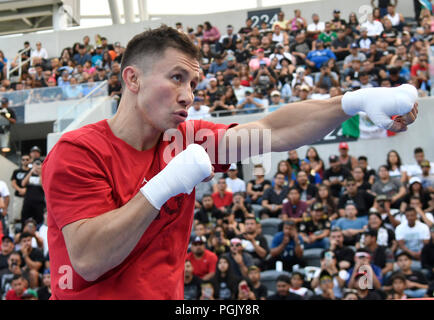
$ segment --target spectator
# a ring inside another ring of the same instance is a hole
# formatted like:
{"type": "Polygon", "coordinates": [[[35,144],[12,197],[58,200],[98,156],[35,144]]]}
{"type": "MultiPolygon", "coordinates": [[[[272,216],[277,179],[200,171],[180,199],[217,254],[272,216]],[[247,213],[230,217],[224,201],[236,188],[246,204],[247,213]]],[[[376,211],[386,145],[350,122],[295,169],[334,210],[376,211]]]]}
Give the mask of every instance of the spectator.
{"type": "Polygon", "coordinates": [[[356,166],[351,172],[354,179],[357,190],[362,190],[370,193],[371,185],[369,182],[365,181],[365,176],[363,170],[360,166],[356,166]]]}
{"type": "Polygon", "coordinates": [[[254,265],[255,265],[261,268],[265,268],[265,259],[269,252],[267,241],[264,236],[259,233],[258,223],[253,215],[245,219],[245,232],[241,236],[242,243],[244,250],[252,256],[254,265]]]}
{"type": "Polygon", "coordinates": [[[250,180],[247,184],[247,201],[251,201],[252,204],[262,204],[262,197],[264,193],[265,189],[269,188],[272,183],[264,178],[265,174],[264,169],[262,165],[259,164],[254,167],[253,175],[255,176],[255,179],[250,180]]]}
{"type": "Polygon", "coordinates": [[[290,292],[291,282],[290,277],[286,275],[281,275],[277,278],[276,283],[276,293],[268,297],[267,300],[303,300],[303,298],[299,295],[295,293],[290,292]]]}
{"type": "Polygon", "coordinates": [[[46,49],[42,47],[42,45],[40,41],[36,42],[36,49],[33,49],[31,52],[31,56],[30,56],[32,64],[32,66],[36,65],[36,61],[42,61],[40,59],[41,59],[46,60],[48,59],[48,54],[46,49]],[[39,59],[36,58],[41,58],[39,59]]]}
{"type": "Polygon", "coordinates": [[[339,158],[335,155],[329,157],[330,168],[324,172],[324,176],[323,183],[328,186],[329,186],[333,196],[339,198],[343,187],[345,186],[346,181],[352,174],[339,162],[339,158]]]}
{"type": "Polygon", "coordinates": [[[37,231],[36,232],[37,228],[36,221],[32,218],[28,218],[27,220],[23,221],[22,226],[23,224],[22,232],[19,232],[15,234],[15,241],[13,242],[17,243],[17,245],[16,249],[20,251],[21,245],[18,243],[20,242],[21,234],[23,233],[27,233],[31,235],[32,236],[31,243],[31,244],[33,248],[37,248],[42,250],[44,247],[44,240],[37,231]]]}
{"type": "Polygon", "coordinates": [[[321,183],[318,187],[318,191],[315,198],[317,202],[321,203],[323,206],[324,211],[327,215],[329,220],[331,221],[339,217],[337,211],[337,203],[336,198],[333,197],[331,193],[330,188],[326,185],[321,183]]]}
{"type": "Polygon", "coordinates": [[[289,51],[296,59],[296,65],[303,65],[305,64],[305,60],[310,51],[311,51],[312,47],[311,41],[307,39],[304,32],[299,32],[295,37],[295,42],[290,45],[289,51]]]}
{"type": "Polygon", "coordinates": [[[187,259],[185,262],[184,277],[184,300],[197,300],[200,298],[201,292],[201,288],[202,280],[194,274],[193,269],[194,271],[193,266],[190,260],[187,259]]]}
{"type": "Polygon", "coordinates": [[[1,180],[0,181],[0,235],[4,234],[8,235],[9,232],[6,217],[8,217],[8,210],[10,199],[10,195],[9,190],[5,182],[1,180]]]}
{"type": "Polygon", "coordinates": [[[387,13],[385,16],[385,21],[389,20],[391,23],[391,25],[399,31],[401,31],[404,23],[404,18],[402,14],[397,12],[396,11],[396,5],[389,4],[387,7],[387,13]]]}
{"type": "Polygon", "coordinates": [[[44,266],[44,262],[45,260],[42,251],[37,248],[32,248],[32,241],[33,237],[30,233],[23,232],[20,236],[19,242],[20,246],[20,251],[23,258],[23,262],[27,267],[29,271],[29,280],[31,289],[39,287],[39,278],[40,274],[43,270],[44,266]]]}
{"type": "Polygon", "coordinates": [[[421,260],[422,268],[423,268],[428,271],[428,277],[430,280],[434,280],[434,226],[431,226],[430,230],[431,236],[429,243],[425,244],[422,250],[421,256],[421,260]]]}
{"type": "Polygon", "coordinates": [[[338,29],[337,34],[337,38],[331,42],[331,51],[334,53],[336,62],[337,61],[344,61],[345,58],[349,55],[351,42],[350,41],[346,35],[346,33],[344,29],[338,29]]]}
{"type": "Polygon", "coordinates": [[[269,266],[273,269],[275,261],[282,261],[284,271],[285,270],[291,272],[293,266],[297,264],[301,266],[305,266],[305,262],[302,260],[303,254],[303,245],[304,245],[302,237],[298,234],[296,225],[292,220],[287,220],[283,222],[283,231],[277,233],[273,238],[270,250],[271,258],[269,261],[269,266]]]}
{"type": "Polygon", "coordinates": [[[360,38],[357,41],[358,47],[360,48],[360,52],[365,54],[369,52],[370,46],[373,42],[373,41],[368,35],[368,30],[366,27],[362,27],[360,30],[361,36],[360,34],[360,38]]]}
{"type": "Polygon", "coordinates": [[[383,289],[386,290],[390,290],[391,286],[391,279],[397,274],[404,274],[406,280],[406,288],[404,292],[409,298],[419,298],[424,297],[427,291],[428,287],[428,282],[425,276],[421,271],[413,270],[411,268],[412,262],[412,258],[409,254],[405,252],[401,252],[396,256],[396,260],[398,268],[391,276],[389,280],[387,280],[383,289]]]}
{"type": "Polygon", "coordinates": [[[390,178],[389,171],[386,165],[381,165],[378,171],[379,179],[373,184],[372,188],[372,192],[377,195],[383,194],[387,196],[391,200],[391,204],[392,208],[399,208],[402,198],[406,192],[405,188],[400,181],[397,181],[390,178]]]}
{"type": "Polygon", "coordinates": [[[193,105],[188,109],[188,115],[187,120],[197,120],[209,118],[211,116],[209,112],[210,108],[204,104],[204,99],[202,94],[202,97],[196,96],[194,99],[193,105]]]}
{"type": "Polygon", "coordinates": [[[318,294],[313,296],[308,299],[310,300],[335,300],[336,298],[334,292],[334,288],[333,279],[331,275],[326,271],[322,271],[319,277],[319,287],[321,291],[321,294],[318,294]]]}
{"type": "Polygon", "coordinates": [[[82,97],[83,97],[83,93],[82,88],[78,83],[77,79],[74,77],[72,77],[71,76],[69,85],[63,88],[64,95],[65,99],[69,100],[72,99],[78,99],[82,97]]]}
{"type": "Polygon", "coordinates": [[[320,73],[317,73],[315,81],[317,87],[323,87],[328,91],[329,91],[331,87],[338,87],[339,85],[339,78],[338,74],[333,71],[331,71],[330,66],[327,64],[323,64],[320,69],[320,73]]]}
{"type": "Polygon", "coordinates": [[[285,181],[285,175],[279,172],[274,175],[274,186],[265,190],[263,196],[262,205],[263,209],[261,210],[260,215],[261,219],[272,217],[277,217],[281,214],[283,201],[289,193],[289,188],[284,185],[285,181]]]}
{"type": "Polygon", "coordinates": [[[278,25],[282,31],[288,31],[288,28],[289,20],[286,20],[284,19],[285,15],[283,11],[281,11],[277,13],[277,21],[274,22],[272,26],[272,30],[274,30],[275,26],[278,25]]]}
{"type": "Polygon", "coordinates": [[[256,50],[256,58],[254,58],[250,59],[249,63],[249,67],[252,72],[258,70],[261,66],[261,62],[265,62],[265,65],[268,67],[270,65],[271,61],[269,58],[265,57],[264,49],[262,48],[260,48],[256,50]]]}
{"type": "Polygon", "coordinates": [[[407,280],[404,274],[400,273],[397,273],[390,279],[391,283],[391,290],[389,291],[387,296],[387,300],[405,300],[407,299],[407,295],[405,294],[406,284],[407,280]]]}
{"type": "Polygon", "coordinates": [[[27,188],[26,193],[24,197],[22,213],[21,214],[23,222],[28,218],[34,218],[39,226],[43,221],[43,215],[45,208],[45,197],[40,178],[41,172],[42,161],[39,159],[34,159],[32,164],[32,168],[25,177],[22,182],[22,186],[27,188]]]}
{"type": "Polygon", "coordinates": [[[333,12],[333,19],[331,20],[332,24],[332,29],[334,30],[338,30],[343,29],[346,25],[347,24],[345,20],[341,19],[340,15],[341,13],[339,9],[335,9],[333,12]]]}
{"type": "Polygon", "coordinates": [[[253,287],[249,280],[245,277],[239,281],[237,288],[237,300],[256,300],[256,298],[254,294],[253,287]]]}
{"type": "Polygon", "coordinates": [[[422,170],[422,174],[418,175],[418,176],[421,180],[422,185],[424,189],[432,193],[434,192],[434,174],[430,173],[431,167],[431,163],[427,160],[423,160],[420,165],[420,166],[422,170]]]}
{"type": "Polygon", "coordinates": [[[232,269],[230,261],[226,256],[220,256],[217,262],[217,266],[215,276],[209,280],[213,283],[214,289],[214,295],[215,299],[220,300],[234,300],[237,286],[239,280],[235,275],[232,269]]]}
{"type": "Polygon", "coordinates": [[[305,158],[300,161],[300,170],[297,175],[296,182],[296,186],[299,187],[300,191],[302,194],[302,200],[312,202],[311,199],[315,197],[317,190],[316,186],[320,184],[322,180],[319,174],[314,172],[308,159],[305,158]],[[306,179],[304,175],[300,175],[300,173],[305,173],[306,179]]]}
{"type": "Polygon", "coordinates": [[[416,81],[417,88],[423,90],[428,90],[430,89],[430,85],[428,82],[430,78],[429,73],[429,68],[428,57],[426,54],[422,54],[417,58],[418,62],[411,67],[411,76],[414,81],[416,81]]]}
{"type": "MultiPolygon", "coordinates": [[[[392,252],[396,251],[397,246],[397,242],[395,240],[395,234],[393,228],[390,224],[386,224],[382,219],[382,213],[376,211],[372,211],[369,215],[368,222],[368,231],[375,231],[376,233],[377,245],[390,248],[392,252]]],[[[378,197],[384,197],[383,195],[378,197]]],[[[381,206],[386,206],[384,204],[381,206]]],[[[377,202],[378,204],[378,199],[377,202]]]]}
{"type": "Polygon", "coordinates": [[[242,112],[245,113],[258,113],[256,112],[261,111],[264,107],[261,100],[256,97],[252,95],[252,90],[246,87],[245,92],[245,98],[240,101],[236,108],[239,109],[246,110],[242,112]]]}
{"type": "MultiPolygon", "coordinates": [[[[325,30],[325,23],[321,21],[318,14],[314,13],[312,16],[312,20],[313,22],[307,26],[307,35],[313,39],[316,40],[321,33],[325,30]]],[[[327,42],[323,40],[324,39],[320,39],[322,40],[325,42],[327,42]]]]}
{"type": "Polygon", "coordinates": [[[277,90],[273,90],[270,95],[271,99],[271,102],[268,108],[268,112],[272,112],[278,109],[284,105],[285,105],[282,101],[280,92],[277,90]]]}
{"type": "Polygon", "coordinates": [[[337,265],[337,261],[335,253],[331,251],[327,250],[322,250],[320,258],[320,269],[316,271],[313,278],[311,282],[311,288],[314,289],[316,294],[322,294],[322,289],[320,286],[320,281],[321,275],[327,274],[332,280],[333,286],[333,292],[334,296],[338,299],[342,298],[343,294],[343,289],[345,285],[345,280],[341,277],[348,276],[347,272],[343,270],[340,273],[337,265]]]}
{"type": "Polygon", "coordinates": [[[291,274],[290,280],[291,282],[291,286],[289,291],[292,293],[298,294],[299,295],[305,299],[309,297],[313,294],[308,288],[303,286],[305,279],[304,274],[300,272],[296,271],[291,274]]]}
{"type": "Polygon", "coordinates": [[[283,204],[282,211],[282,219],[286,220],[290,220],[296,223],[300,223],[307,214],[308,203],[306,201],[302,201],[300,195],[300,189],[296,188],[297,187],[292,187],[288,194],[288,200],[283,204]]]}
{"type": "Polygon", "coordinates": [[[26,289],[26,282],[24,278],[20,275],[15,275],[12,280],[11,284],[12,288],[6,293],[5,300],[20,300],[24,299],[22,297],[26,289]]]}
{"type": "Polygon", "coordinates": [[[255,70],[253,74],[254,83],[255,87],[260,89],[262,94],[265,95],[267,94],[269,90],[273,88],[277,82],[277,76],[273,70],[271,66],[267,66],[266,61],[262,60],[259,63],[259,69],[255,70]]]}
{"type": "Polygon", "coordinates": [[[357,294],[359,298],[358,300],[382,300],[382,298],[380,294],[375,290],[369,288],[366,282],[366,275],[363,273],[359,273],[355,276],[354,281],[354,288],[357,292],[357,294]]]}
{"type": "Polygon", "coordinates": [[[415,209],[411,207],[408,207],[405,212],[407,223],[403,222],[398,226],[397,226],[395,231],[398,244],[400,251],[404,251],[406,253],[414,260],[421,261],[421,252],[424,245],[429,243],[430,239],[430,234],[429,229],[427,225],[417,220],[417,213],[415,209]]]}
{"type": "Polygon", "coordinates": [[[331,224],[327,216],[324,212],[324,206],[319,202],[315,202],[311,207],[310,217],[307,217],[302,220],[299,225],[299,231],[304,243],[304,249],[319,248],[328,249],[330,245],[329,237],[330,233],[330,228],[331,224]]]}
{"type": "Polygon", "coordinates": [[[233,26],[229,24],[226,29],[227,33],[226,34],[221,36],[218,43],[220,54],[224,51],[235,51],[236,47],[236,42],[239,38],[238,34],[234,33],[233,32],[233,26]]]}
{"type": "MultiPolygon", "coordinates": [[[[347,286],[350,288],[355,288],[356,285],[355,282],[356,277],[361,273],[367,275],[368,279],[367,285],[368,289],[380,289],[382,285],[382,279],[381,268],[373,263],[372,258],[368,251],[365,249],[358,249],[355,254],[354,259],[354,267],[348,271],[350,275],[349,279],[347,281],[347,286]]],[[[357,283],[360,285],[360,282],[357,283]]]]}
{"type": "Polygon", "coordinates": [[[246,185],[244,181],[242,179],[238,178],[238,170],[236,165],[235,163],[230,166],[228,173],[228,177],[226,179],[226,183],[228,187],[228,190],[234,193],[239,192],[246,192],[246,185]]]}
{"type": "Polygon", "coordinates": [[[287,25],[287,29],[290,34],[294,34],[298,31],[306,29],[307,25],[307,23],[306,19],[301,16],[301,12],[299,9],[295,9],[294,12],[294,18],[288,21],[287,25]]]}
{"type": "Polygon", "coordinates": [[[190,260],[193,267],[193,274],[205,281],[210,280],[215,274],[216,267],[217,263],[217,256],[212,252],[205,247],[206,241],[205,236],[196,236],[191,244],[191,252],[187,256],[187,260],[190,260]]]}
{"type": "Polygon", "coordinates": [[[373,204],[375,197],[371,194],[363,190],[359,190],[357,186],[356,182],[353,177],[348,177],[346,184],[346,190],[339,198],[338,209],[339,207],[339,214],[341,217],[345,215],[344,214],[345,205],[349,200],[353,201],[357,209],[358,213],[358,217],[365,217],[367,218],[369,211],[373,204]]]}
{"type": "Polygon", "coordinates": [[[255,265],[253,265],[248,268],[248,278],[250,281],[252,285],[252,290],[257,300],[266,300],[268,295],[268,291],[266,286],[265,285],[261,283],[261,275],[260,271],[261,269],[255,265]]]}
{"type": "Polygon", "coordinates": [[[0,261],[0,276],[8,270],[8,261],[9,257],[14,250],[14,244],[13,239],[9,236],[3,235],[1,239],[0,261]]]}
{"type": "Polygon", "coordinates": [[[335,31],[332,30],[332,23],[330,22],[326,22],[324,26],[324,30],[320,33],[317,40],[320,40],[324,42],[324,46],[327,47],[327,48],[331,46],[332,42],[336,39],[337,39],[337,35],[335,31]]]}
{"type": "Polygon", "coordinates": [[[218,54],[214,56],[214,59],[210,66],[209,70],[209,74],[210,73],[215,75],[218,71],[224,72],[227,68],[227,63],[224,59],[222,55],[218,54]]]}
{"type": "Polygon", "coordinates": [[[217,191],[212,194],[212,196],[215,206],[220,210],[224,212],[226,212],[228,207],[231,205],[233,198],[233,193],[227,189],[227,186],[226,179],[222,177],[218,179],[217,190],[217,191]]]}
{"type": "Polygon", "coordinates": [[[42,277],[42,286],[37,290],[37,294],[38,300],[49,300],[49,299],[51,296],[51,278],[50,271],[49,269],[45,269],[43,274],[42,277]]]}
{"type": "Polygon", "coordinates": [[[362,168],[364,175],[364,180],[372,185],[374,182],[376,178],[376,174],[375,170],[371,168],[368,164],[368,160],[366,156],[359,156],[358,159],[358,166],[362,168]]]}
{"type": "Polygon", "coordinates": [[[309,75],[307,70],[309,70],[308,68],[298,67],[295,73],[291,82],[292,87],[294,87],[294,91],[296,91],[296,85],[298,84],[302,86],[306,86],[310,88],[314,86],[314,79],[309,75]]]}
{"type": "Polygon", "coordinates": [[[242,242],[239,238],[233,237],[230,242],[230,252],[224,254],[223,257],[227,257],[230,262],[231,267],[235,275],[240,278],[243,277],[247,277],[248,272],[248,268],[254,264],[252,256],[248,253],[243,250],[242,242]]]}
{"type": "Polygon", "coordinates": [[[393,270],[394,259],[393,252],[385,246],[379,246],[377,241],[377,237],[378,231],[376,230],[368,230],[362,234],[360,243],[360,247],[364,248],[370,254],[373,264],[381,268],[381,274],[384,279],[387,274],[393,270]]]}
{"type": "Polygon", "coordinates": [[[217,43],[221,36],[219,31],[217,27],[213,26],[212,26],[210,22],[206,21],[205,23],[204,21],[204,28],[202,40],[204,43],[215,44],[217,43]]]}
{"type": "Polygon", "coordinates": [[[317,150],[313,147],[312,146],[307,149],[305,158],[309,160],[313,172],[318,173],[321,179],[322,179],[324,171],[324,163],[320,157],[317,150]]]}
{"type": "Polygon", "coordinates": [[[228,209],[228,212],[224,213],[223,226],[225,229],[225,233],[227,234],[228,238],[232,238],[240,235],[245,232],[245,228],[243,223],[238,221],[235,217],[235,213],[232,209],[228,209]]]}
{"type": "Polygon", "coordinates": [[[214,297],[214,288],[213,284],[209,281],[203,281],[201,285],[201,295],[199,299],[200,300],[215,300],[214,297]]]}
{"type": "Polygon", "coordinates": [[[88,52],[87,54],[86,47],[82,44],[81,43],[78,47],[78,53],[76,53],[73,57],[74,62],[77,64],[84,65],[86,61],[87,62],[91,62],[92,61],[92,57],[88,52]]]}
{"type": "Polygon", "coordinates": [[[321,66],[328,62],[331,59],[335,59],[336,61],[336,57],[334,53],[329,49],[325,49],[323,41],[317,39],[316,44],[316,49],[311,51],[307,54],[306,60],[306,64],[310,66],[315,71],[319,71],[321,68],[321,66]]]}
{"type": "Polygon", "coordinates": [[[16,251],[11,252],[7,261],[7,269],[2,272],[0,280],[1,280],[0,284],[1,284],[0,292],[2,297],[11,289],[11,283],[13,278],[18,275],[22,275],[25,278],[26,284],[28,287],[29,271],[27,267],[21,267],[22,263],[23,263],[22,258],[20,253],[16,251]]]}
{"type": "Polygon", "coordinates": [[[374,20],[374,18],[372,14],[368,14],[368,18],[366,22],[362,23],[361,27],[367,29],[367,33],[368,37],[375,39],[381,35],[381,34],[384,30],[384,28],[381,22],[374,20]]]}
{"type": "Polygon", "coordinates": [[[10,140],[10,132],[11,128],[16,122],[16,116],[14,111],[9,106],[9,100],[7,97],[3,96],[1,99],[0,113],[0,117],[4,120],[0,126],[0,146],[3,157],[7,153],[11,151],[10,140]]]}
{"type": "Polygon", "coordinates": [[[254,216],[252,207],[245,200],[244,193],[240,192],[237,192],[233,194],[233,202],[227,210],[233,214],[234,214],[235,220],[240,223],[244,223],[245,219],[248,217],[254,216]]]}
{"type": "Polygon", "coordinates": [[[345,243],[349,245],[355,245],[357,236],[364,232],[367,226],[367,221],[366,217],[362,218],[357,217],[358,211],[354,201],[348,200],[345,204],[344,216],[336,220],[335,225],[340,228],[343,232],[345,239],[345,243]]]}
{"type": "Polygon", "coordinates": [[[346,270],[350,268],[354,263],[354,250],[344,245],[344,234],[341,228],[335,226],[331,228],[330,241],[330,250],[336,255],[337,263],[338,268],[341,270],[345,269],[346,270]]]}

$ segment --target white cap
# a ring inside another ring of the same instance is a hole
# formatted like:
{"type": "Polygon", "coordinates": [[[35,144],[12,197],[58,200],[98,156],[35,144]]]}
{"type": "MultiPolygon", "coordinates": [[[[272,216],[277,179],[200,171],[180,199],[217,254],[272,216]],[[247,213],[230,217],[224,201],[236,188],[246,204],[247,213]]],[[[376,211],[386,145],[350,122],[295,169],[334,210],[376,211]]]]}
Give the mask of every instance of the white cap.
{"type": "Polygon", "coordinates": [[[229,170],[237,170],[237,166],[236,163],[232,163],[230,166],[229,170]]]}
{"type": "Polygon", "coordinates": [[[413,185],[412,184],[417,182],[421,184],[422,182],[420,178],[418,177],[412,177],[409,181],[409,185],[413,185]]]}
{"type": "Polygon", "coordinates": [[[281,95],[279,91],[277,90],[275,90],[271,92],[271,96],[277,95],[280,96],[281,95]]]}

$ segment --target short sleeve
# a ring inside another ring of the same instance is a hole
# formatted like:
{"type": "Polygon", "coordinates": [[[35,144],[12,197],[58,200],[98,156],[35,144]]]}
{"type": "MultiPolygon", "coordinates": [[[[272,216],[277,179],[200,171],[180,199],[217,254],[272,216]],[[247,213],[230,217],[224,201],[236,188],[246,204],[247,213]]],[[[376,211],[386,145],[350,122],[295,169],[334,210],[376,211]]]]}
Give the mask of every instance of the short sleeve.
{"type": "Polygon", "coordinates": [[[405,239],[404,238],[403,232],[401,227],[400,229],[400,226],[402,225],[400,225],[396,228],[395,232],[395,236],[397,241],[405,239]]]}
{"type": "Polygon", "coordinates": [[[87,147],[79,145],[66,141],[61,141],[55,147],[44,162],[42,171],[43,185],[47,202],[47,209],[49,213],[54,219],[59,229],[63,228],[66,225],[79,220],[91,218],[112,210],[117,207],[112,197],[112,187],[108,181],[110,174],[104,171],[104,165],[98,155],[87,147]]]}

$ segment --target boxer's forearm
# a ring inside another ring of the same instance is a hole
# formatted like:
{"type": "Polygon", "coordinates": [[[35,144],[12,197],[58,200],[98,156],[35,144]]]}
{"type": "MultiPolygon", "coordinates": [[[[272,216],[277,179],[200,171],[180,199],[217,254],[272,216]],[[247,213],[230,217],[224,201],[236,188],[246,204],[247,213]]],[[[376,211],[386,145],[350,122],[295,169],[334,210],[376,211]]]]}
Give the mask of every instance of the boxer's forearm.
{"type": "Polygon", "coordinates": [[[97,279],[102,275],[120,264],[129,255],[153,220],[158,215],[158,210],[154,208],[144,196],[139,192],[136,196],[123,206],[117,209],[90,219],[80,220],[65,226],[62,230],[72,266],[77,273],[87,281],[93,281],[97,279]]]}

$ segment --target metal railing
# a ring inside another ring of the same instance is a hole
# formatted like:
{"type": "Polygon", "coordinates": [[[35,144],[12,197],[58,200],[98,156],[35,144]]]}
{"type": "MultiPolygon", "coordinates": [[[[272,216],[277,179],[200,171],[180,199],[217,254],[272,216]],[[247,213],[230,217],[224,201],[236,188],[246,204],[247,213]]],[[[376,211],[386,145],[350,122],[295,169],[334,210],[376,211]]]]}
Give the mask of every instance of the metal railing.
{"type": "Polygon", "coordinates": [[[31,50],[31,48],[29,47],[27,48],[22,50],[18,52],[14,59],[14,64],[18,58],[18,62],[17,66],[11,69],[11,63],[8,62],[7,73],[7,79],[10,79],[11,74],[18,70],[18,77],[21,78],[22,71],[22,67],[31,61],[31,58],[27,59],[24,61],[22,61],[22,54],[27,52],[31,50]]]}

